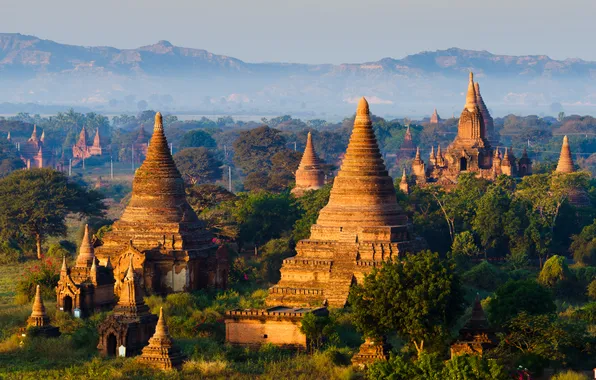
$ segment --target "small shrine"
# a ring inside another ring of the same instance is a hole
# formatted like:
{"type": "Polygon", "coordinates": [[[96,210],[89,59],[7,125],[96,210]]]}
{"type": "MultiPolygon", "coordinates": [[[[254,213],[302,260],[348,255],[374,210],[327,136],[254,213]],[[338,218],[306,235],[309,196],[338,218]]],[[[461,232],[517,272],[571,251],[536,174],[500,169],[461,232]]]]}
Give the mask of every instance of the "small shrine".
{"type": "Polygon", "coordinates": [[[31,316],[27,319],[27,327],[21,330],[22,335],[24,336],[28,334],[33,336],[56,337],[60,335],[58,327],[53,326],[50,324],[50,320],[46,312],[41,295],[40,285],[37,285],[31,316]]]}
{"type": "Polygon", "coordinates": [[[176,369],[181,367],[184,357],[178,348],[174,346],[171,338],[169,334],[168,328],[163,315],[163,309],[160,307],[160,313],[154,335],[149,340],[149,345],[143,348],[139,361],[153,367],[165,370],[176,369]]]}
{"type": "Polygon", "coordinates": [[[488,350],[497,346],[498,340],[494,330],[490,328],[484,312],[480,302],[479,296],[477,294],[472,310],[472,314],[470,319],[459,332],[459,336],[456,342],[451,345],[451,357],[462,354],[477,354],[481,355],[488,350]]]}

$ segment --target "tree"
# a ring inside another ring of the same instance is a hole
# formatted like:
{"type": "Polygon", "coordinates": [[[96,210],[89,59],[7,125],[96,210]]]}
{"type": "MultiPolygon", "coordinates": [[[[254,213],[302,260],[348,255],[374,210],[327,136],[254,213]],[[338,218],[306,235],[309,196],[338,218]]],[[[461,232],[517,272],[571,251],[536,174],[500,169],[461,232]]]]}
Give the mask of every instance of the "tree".
{"type": "Polygon", "coordinates": [[[454,257],[459,257],[470,258],[478,255],[479,251],[478,247],[475,242],[474,236],[471,232],[467,231],[463,231],[455,236],[452,246],[451,252],[454,257]]]}
{"type": "Polygon", "coordinates": [[[580,234],[571,236],[572,242],[569,249],[573,256],[575,262],[585,266],[596,263],[596,218],[593,223],[583,228],[580,234]]]}
{"type": "Polygon", "coordinates": [[[286,149],[286,141],[279,131],[265,126],[241,132],[239,136],[233,143],[234,151],[234,164],[248,174],[257,171],[265,171],[270,170],[272,165],[271,158],[277,153],[286,149]]]}
{"type": "Polygon", "coordinates": [[[182,136],[181,141],[179,148],[181,149],[188,148],[197,148],[201,147],[210,148],[216,148],[216,142],[210,134],[202,130],[193,130],[186,133],[182,136]]]}
{"type": "Polygon", "coordinates": [[[302,318],[301,322],[300,331],[306,336],[310,353],[320,349],[323,345],[325,338],[333,332],[334,326],[329,316],[318,316],[312,313],[308,313],[302,318]]]}
{"type": "Polygon", "coordinates": [[[292,196],[287,193],[275,194],[262,191],[254,193],[245,193],[240,195],[235,202],[233,213],[236,220],[239,226],[239,237],[241,242],[253,242],[259,246],[271,239],[280,237],[283,232],[290,230],[297,219],[299,215],[299,210],[292,196]]]}
{"type": "Polygon", "coordinates": [[[379,269],[375,268],[365,279],[363,284],[354,286],[350,291],[349,302],[353,306],[355,326],[367,337],[378,338],[392,331],[396,331],[401,338],[414,344],[419,354],[425,346],[433,348],[441,347],[448,335],[448,330],[462,310],[463,300],[459,281],[452,263],[441,261],[438,254],[427,251],[416,254],[408,254],[404,257],[386,262],[379,269]]]}
{"type": "Polygon", "coordinates": [[[501,346],[527,355],[530,354],[536,355],[546,360],[559,361],[566,359],[568,355],[566,351],[570,348],[580,347],[585,345],[585,339],[586,331],[585,326],[581,323],[575,323],[558,318],[555,314],[547,314],[533,315],[523,311],[505,324],[507,332],[500,341],[501,346]]]}
{"type": "Polygon", "coordinates": [[[191,184],[205,183],[214,181],[222,178],[222,164],[214,153],[203,147],[198,148],[187,148],[180,151],[174,155],[174,160],[178,169],[186,181],[191,184]]]}
{"type": "Polygon", "coordinates": [[[303,215],[295,222],[292,233],[293,241],[297,241],[308,238],[310,234],[310,228],[316,221],[319,215],[320,210],[328,203],[332,184],[326,184],[322,189],[307,192],[301,197],[297,201],[303,215]]]}
{"type": "Polygon", "coordinates": [[[538,278],[538,282],[544,286],[551,288],[555,287],[559,283],[563,281],[569,280],[572,275],[568,267],[564,256],[554,255],[546,261],[540,273],[538,278]]]}
{"type": "Polygon", "coordinates": [[[100,194],[93,190],[87,190],[79,184],[70,181],[63,173],[48,169],[30,169],[32,170],[14,172],[0,181],[0,199],[6,200],[0,203],[0,226],[5,237],[18,238],[25,240],[32,236],[35,238],[38,259],[42,257],[42,244],[47,236],[65,235],[66,231],[65,219],[68,214],[93,215],[102,215],[105,208],[100,194]]]}
{"type": "Polygon", "coordinates": [[[533,280],[511,280],[498,288],[493,296],[490,300],[487,309],[490,321],[495,325],[502,325],[511,319],[520,312],[524,311],[531,315],[536,315],[552,313],[557,309],[551,292],[533,280]]]}
{"type": "Polygon", "coordinates": [[[194,184],[196,185],[186,187],[187,200],[196,213],[199,214],[206,209],[212,208],[225,201],[234,200],[236,196],[221,186],[212,184],[194,184]]]}

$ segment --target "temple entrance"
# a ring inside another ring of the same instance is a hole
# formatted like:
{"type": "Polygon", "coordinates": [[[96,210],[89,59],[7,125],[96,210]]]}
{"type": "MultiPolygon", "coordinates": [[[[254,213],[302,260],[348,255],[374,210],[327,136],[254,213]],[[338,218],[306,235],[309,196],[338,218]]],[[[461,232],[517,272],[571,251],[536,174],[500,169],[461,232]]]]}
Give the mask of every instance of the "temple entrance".
{"type": "Polygon", "coordinates": [[[109,334],[107,338],[107,355],[113,357],[117,355],[117,340],[115,335],[113,334],[109,334]]]}
{"type": "Polygon", "coordinates": [[[73,306],[73,302],[71,297],[69,296],[65,296],[63,300],[63,311],[68,313],[72,313],[73,306]]]}
{"type": "Polygon", "coordinates": [[[462,157],[461,159],[460,157],[460,171],[466,171],[467,169],[467,162],[466,158],[462,157]]]}

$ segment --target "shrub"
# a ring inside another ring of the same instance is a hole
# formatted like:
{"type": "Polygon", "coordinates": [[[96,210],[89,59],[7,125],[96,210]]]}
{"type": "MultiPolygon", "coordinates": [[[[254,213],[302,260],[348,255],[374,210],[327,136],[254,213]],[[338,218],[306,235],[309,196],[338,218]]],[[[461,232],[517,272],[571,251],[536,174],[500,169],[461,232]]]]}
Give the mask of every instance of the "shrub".
{"type": "Polygon", "coordinates": [[[551,380],[589,380],[589,377],[584,374],[572,371],[573,370],[567,370],[567,371],[560,373],[557,374],[552,377],[551,380]]]}
{"type": "Polygon", "coordinates": [[[57,258],[61,259],[66,256],[66,257],[70,257],[71,253],[69,250],[60,243],[54,243],[48,248],[46,256],[53,258],[57,258]]]}
{"type": "Polygon", "coordinates": [[[596,300],[596,280],[592,280],[594,281],[591,281],[589,285],[588,284],[587,293],[588,297],[593,300],[596,300]]]}
{"type": "Polygon", "coordinates": [[[17,294],[22,295],[26,295],[28,300],[32,300],[35,294],[36,285],[41,285],[42,295],[43,299],[51,299],[55,297],[55,288],[57,285],[59,278],[59,268],[60,270],[62,260],[55,258],[43,258],[26,266],[23,274],[17,285],[17,294]]]}
{"type": "Polygon", "coordinates": [[[575,311],[572,315],[574,318],[582,320],[590,324],[596,324],[596,302],[592,302],[585,305],[581,308],[575,311]]]}
{"type": "Polygon", "coordinates": [[[560,282],[565,281],[571,279],[572,275],[567,265],[565,257],[557,255],[554,255],[545,262],[543,267],[539,275],[538,280],[539,283],[547,287],[553,288],[560,282]]]}
{"type": "Polygon", "coordinates": [[[477,288],[489,291],[493,291],[507,280],[507,274],[506,274],[498,268],[487,261],[483,261],[462,275],[464,283],[477,288]]]}

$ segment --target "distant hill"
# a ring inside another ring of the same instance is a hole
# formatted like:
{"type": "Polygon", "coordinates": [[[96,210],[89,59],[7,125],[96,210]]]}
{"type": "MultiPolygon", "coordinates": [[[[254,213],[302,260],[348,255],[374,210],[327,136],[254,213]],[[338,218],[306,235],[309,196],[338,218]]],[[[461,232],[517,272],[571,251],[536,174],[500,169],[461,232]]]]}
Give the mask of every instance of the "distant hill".
{"type": "Polygon", "coordinates": [[[360,95],[368,96],[381,113],[428,115],[436,105],[442,113],[458,112],[463,105],[462,93],[466,88],[468,70],[474,70],[489,107],[505,112],[554,113],[561,109],[590,111],[596,104],[596,63],[578,59],[554,60],[546,56],[508,56],[454,48],[410,55],[401,59],[387,58],[372,62],[334,65],[327,64],[315,65],[284,63],[251,63],[199,49],[177,47],[166,41],[134,49],[118,49],[111,47],[87,47],[62,44],[32,36],[2,33],[0,37],[0,102],[22,103],[67,104],[106,110],[136,110],[143,99],[148,107],[229,113],[238,112],[298,111],[315,114],[323,112],[345,112],[353,108],[353,103],[360,95]]]}

